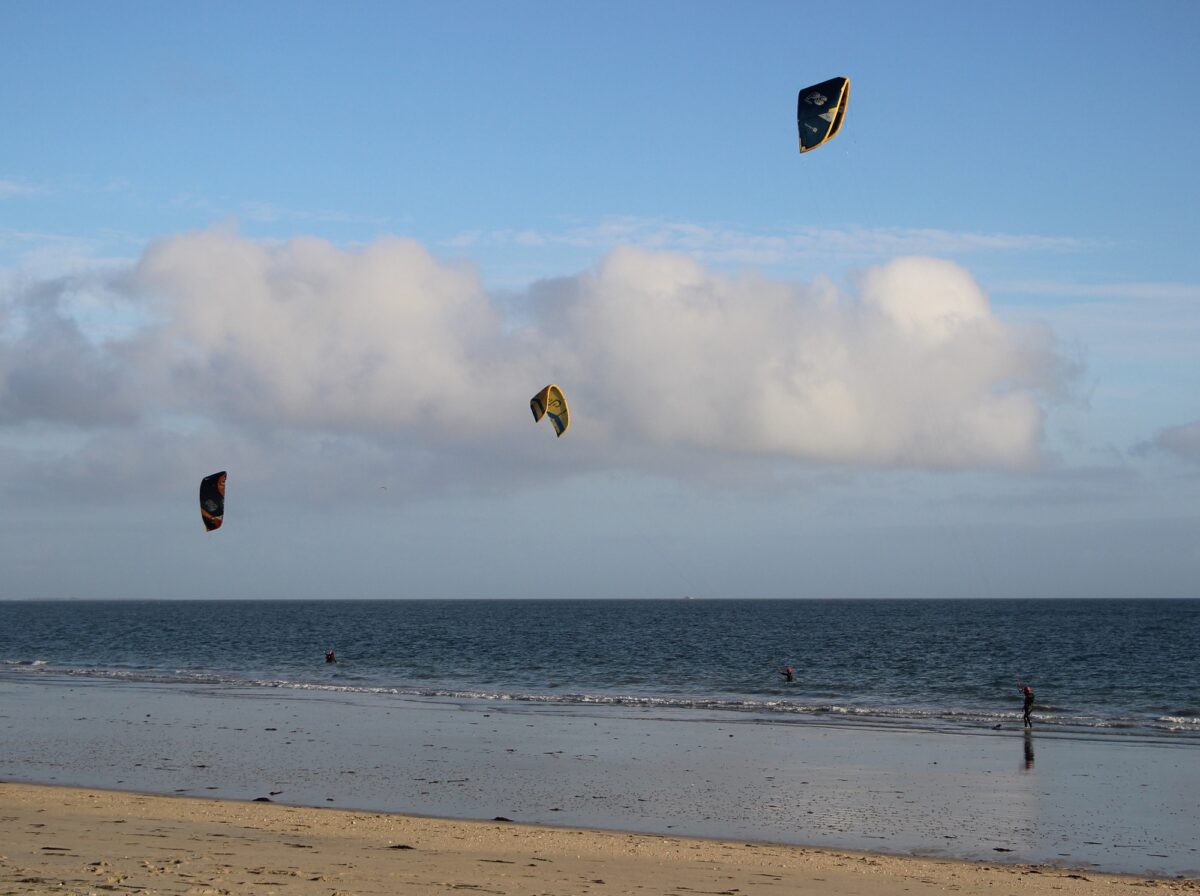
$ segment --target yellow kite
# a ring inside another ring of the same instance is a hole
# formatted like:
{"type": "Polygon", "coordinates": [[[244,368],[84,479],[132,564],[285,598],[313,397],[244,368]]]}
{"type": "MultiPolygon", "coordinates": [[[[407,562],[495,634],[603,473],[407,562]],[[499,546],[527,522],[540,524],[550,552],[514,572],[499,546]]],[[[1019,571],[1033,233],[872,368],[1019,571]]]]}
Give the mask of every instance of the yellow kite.
{"type": "Polygon", "coordinates": [[[559,437],[567,430],[569,423],[568,410],[565,398],[559,387],[554,384],[549,384],[530,400],[530,404],[535,422],[541,420],[543,416],[549,417],[559,437]]]}

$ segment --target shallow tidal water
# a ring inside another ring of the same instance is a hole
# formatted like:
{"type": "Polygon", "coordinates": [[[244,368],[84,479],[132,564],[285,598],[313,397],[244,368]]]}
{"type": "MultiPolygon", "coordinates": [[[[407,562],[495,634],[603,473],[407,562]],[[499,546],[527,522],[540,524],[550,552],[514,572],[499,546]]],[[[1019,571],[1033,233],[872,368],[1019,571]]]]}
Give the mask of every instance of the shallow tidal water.
{"type": "Polygon", "coordinates": [[[1200,804],[1200,754],[1192,740],[1082,735],[1053,730],[900,728],[825,722],[821,718],[653,705],[590,705],[397,695],[384,693],[151,682],[41,675],[0,677],[0,778],[11,780],[467,818],[507,817],[517,821],[1062,866],[1161,876],[1200,875],[1196,806],[1200,804]]]}

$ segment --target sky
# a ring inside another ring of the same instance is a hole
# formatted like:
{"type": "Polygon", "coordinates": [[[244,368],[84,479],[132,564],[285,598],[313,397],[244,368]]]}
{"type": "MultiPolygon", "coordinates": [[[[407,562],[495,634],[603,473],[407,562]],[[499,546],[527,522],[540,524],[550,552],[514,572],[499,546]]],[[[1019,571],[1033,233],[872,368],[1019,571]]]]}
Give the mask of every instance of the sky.
{"type": "Polygon", "coordinates": [[[1192,2],[941,3],[451,2],[438,3],[0,3],[0,122],[0,598],[1200,598],[1200,118],[1196,111],[1200,6],[1192,2]],[[801,156],[794,117],[799,89],[841,74],[852,80],[846,123],[833,141],[801,156]],[[572,425],[561,439],[529,413],[529,398],[552,381],[567,394],[572,425]],[[196,497],[201,477],[228,470],[225,526],[205,534],[196,497]]]}

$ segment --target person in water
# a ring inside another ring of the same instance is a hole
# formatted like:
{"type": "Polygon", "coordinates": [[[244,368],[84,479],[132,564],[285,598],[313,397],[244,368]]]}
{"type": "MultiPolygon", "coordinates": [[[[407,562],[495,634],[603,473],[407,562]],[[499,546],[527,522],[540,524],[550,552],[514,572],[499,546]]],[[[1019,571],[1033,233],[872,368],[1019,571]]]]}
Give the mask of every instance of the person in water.
{"type": "Polygon", "coordinates": [[[1024,697],[1023,714],[1023,723],[1024,727],[1032,728],[1031,713],[1034,705],[1035,697],[1033,690],[1029,685],[1023,685],[1022,692],[1024,697]]]}
{"type": "Polygon", "coordinates": [[[791,666],[788,666],[779,672],[786,682],[794,682],[794,673],[791,666]]]}
{"type": "Polygon", "coordinates": [[[328,663],[335,663],[337,662],[335,654],[332,648],[326,651],[325,656],[325,661],[328,663]]]}

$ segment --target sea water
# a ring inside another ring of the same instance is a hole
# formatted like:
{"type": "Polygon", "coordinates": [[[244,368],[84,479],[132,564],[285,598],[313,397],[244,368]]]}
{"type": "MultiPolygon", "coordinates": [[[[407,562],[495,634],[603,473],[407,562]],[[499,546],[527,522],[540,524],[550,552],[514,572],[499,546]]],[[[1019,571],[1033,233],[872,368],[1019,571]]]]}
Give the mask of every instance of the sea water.
{"type": "Polygon", "coordinates": [[[1042,730],[1200,742],[1200,600],[878,600],[866,601],[700,600],[625,600],[229,601],[0,601],[0,677],[44,676],[237,688],[267,688],[548,704],[695,709],[787,724],[819,717],[823,723],[925,729],[984,729],[1020,726],[1023,682],[1035,689],[1034,724],[1042,730]],[[792,683],[780,674],[788,665],[796,672],[792,683]],[[327,649],[335,650],[338,663],[323,661],[327,649]]]}

